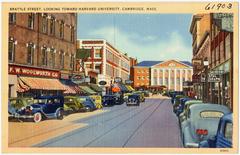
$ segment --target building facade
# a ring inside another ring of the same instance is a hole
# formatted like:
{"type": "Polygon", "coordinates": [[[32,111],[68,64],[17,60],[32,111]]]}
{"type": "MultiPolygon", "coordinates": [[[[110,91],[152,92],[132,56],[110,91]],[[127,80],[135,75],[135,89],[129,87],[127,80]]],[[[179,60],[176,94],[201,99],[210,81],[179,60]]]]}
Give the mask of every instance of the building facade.
{"type": "Polygon", "coordinates": [[[228,105],[227,106],[232,109],[233,80],[233,65],[232,61],[233,55],[233,14],[228,14],[215,13],[213,14],[202,14],[194,15],[192,19],[190,30],[193,40],[193,66],[194,70],[193,79],[194,85],[198,95],[198,98],[202,99],[206,102],[209,102],[228,105]],[[200,43],[195,46],[195,42],[200,43]],[[203,34],[198,37],[197,34],[203,34]],[[199,26],[199,29],[194,28],[199,26]],[[196,37],[198,41],[195,39],[196,37]]]}
{"type": "Polygon", "coordinates": [[[114,47],[109,43],[105,40],[99,40],[85,39],[83,40],[78,40],[78,46],[82,49],[89,50],[90,52],[89,56],[84,60],[84,64],[85,74],[88,76],[92,76],[96,78],[96,84],[100,81],[106,81],[108,87],[112,83],[115,77],[121,77],[123,81],[128,80],[129,80],[130,72],[130,58],[125,54],[124,54],[114,47]]]}
{"type": "MultiPolygon", "coordinates": [[[[75,62],[77,26],[77,14],[71,13],[9,13],[9,47],[8,51],[9,71],[9,97],[16,97],[19,92],[21,87],[18,81],[24,78],[28,82],[32,80],[39,81],[33,78],[37,78],[46,79],[50,82],[52,78],[57,79],[68,79],[71,75],[75,73],[75,62]],[[52,77],[52,74],[57,75],[52,77]]],[[[39,88],[35,89],[35,93],[44,93],[44,91],[48,91],[47,87],[41,89],[39,85],[39,88]]]]}
{"type": "Polygon", "coordinates": [[[143,61],[133,67],[134,69],[134,80],[133,84],[134,88],[138,87],[155,88],[161,87],[163,86],[170,90],[182,91],[183,89],[183,82],[188,81],[192,81],[193,68],[192,67],[191,63],[187,61],[168,60],[166,61],[143,61]]]}

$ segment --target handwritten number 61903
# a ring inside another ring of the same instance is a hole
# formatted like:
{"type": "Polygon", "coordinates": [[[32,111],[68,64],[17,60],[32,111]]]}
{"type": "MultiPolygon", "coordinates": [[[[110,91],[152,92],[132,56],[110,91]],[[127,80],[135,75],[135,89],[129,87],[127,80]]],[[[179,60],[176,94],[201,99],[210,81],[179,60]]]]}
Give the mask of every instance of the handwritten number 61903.
{"type": "Polygon", "coordinates": [[[232,7],[232,3],[229,3],[225,4],[227,3],[223,3],[213,4],[209,3],[205,6],[205,10],[218,10],[228,8],[226,9],[231,9],[232,7]]]}

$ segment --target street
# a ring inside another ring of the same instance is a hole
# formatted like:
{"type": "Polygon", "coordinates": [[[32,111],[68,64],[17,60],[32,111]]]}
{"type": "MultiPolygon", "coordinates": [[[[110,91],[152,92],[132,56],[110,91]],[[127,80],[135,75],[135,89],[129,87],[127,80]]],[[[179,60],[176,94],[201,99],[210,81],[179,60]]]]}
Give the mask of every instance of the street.
{"type": "Polygon", "coordinates": [[[80,128],[66,133],[59,136],[40,143],[33,146],[40,147],[182,147],[182,144],[180,136],[180,132],[177,118],[172,111],[172,105],[168,99],[149,98],[143,103],[141,103],[139,107],[135,106],[128,107],[124,104],[111,107],[106,107],[102,110],[106,110],[108,111],[97,116],[93,116],[81,119],[77,119],[72,122],[74,124],[88,124],[80,128]]]}

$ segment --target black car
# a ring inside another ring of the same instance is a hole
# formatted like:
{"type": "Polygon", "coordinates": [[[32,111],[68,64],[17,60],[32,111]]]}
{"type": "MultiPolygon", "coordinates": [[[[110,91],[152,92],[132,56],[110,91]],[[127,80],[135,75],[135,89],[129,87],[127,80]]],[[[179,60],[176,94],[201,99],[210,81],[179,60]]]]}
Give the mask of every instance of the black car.
{"type": "Polygon", "coordinates": [[[140,94],[135,94],[137,93],[133,94],[132,94],[128,96],[128,102],[126,104],[127,106],[134,105],[139,106],[140,104],[140,94]]]}
{"type": "Polygon", "coordinates": [[[106,94],[108,95],[104,95],[102,99],[102,105],[104,106],[108,106],[119,105],[124,103],[124,100],[122,95],[110,94],[106,94]]]}

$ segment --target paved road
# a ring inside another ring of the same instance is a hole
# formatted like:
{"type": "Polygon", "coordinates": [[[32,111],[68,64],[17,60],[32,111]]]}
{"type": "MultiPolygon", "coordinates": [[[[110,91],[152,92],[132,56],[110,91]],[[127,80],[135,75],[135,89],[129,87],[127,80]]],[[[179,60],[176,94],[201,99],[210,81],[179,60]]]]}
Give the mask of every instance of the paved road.
{"type": "Polygon", "coordinates": [[[51,139],[44,142],[36,145],[38,147],[182,147],[178,122],[177,118],[172,111],[172,106],[169,99],[148,99],[139,106],[134,106],[128,107],[124,104],[111,107],[105,107],[110,111],[100,115],[74,121],[74,123],[84,123],[89,124],[85,127],[70,132],[56,138],[51,139]]]}

